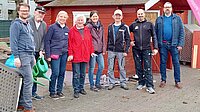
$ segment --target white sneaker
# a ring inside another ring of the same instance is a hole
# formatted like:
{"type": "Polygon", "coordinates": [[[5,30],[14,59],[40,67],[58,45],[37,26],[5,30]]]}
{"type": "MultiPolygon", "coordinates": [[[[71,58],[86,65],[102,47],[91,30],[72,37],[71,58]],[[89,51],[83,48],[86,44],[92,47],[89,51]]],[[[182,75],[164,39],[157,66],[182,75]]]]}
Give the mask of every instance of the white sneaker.
{"type": "Polygon", "coordinates": [[[138,85],[137,88],[137,90],[140,90],[144,88],[146,86],[140,85],[138,85]]]}
{"type": "Polygon", "coordinates": [[[146,91],[150,93],[151,94],[155,94],[155,90],[151,87],[147,87],[146,91]]]}

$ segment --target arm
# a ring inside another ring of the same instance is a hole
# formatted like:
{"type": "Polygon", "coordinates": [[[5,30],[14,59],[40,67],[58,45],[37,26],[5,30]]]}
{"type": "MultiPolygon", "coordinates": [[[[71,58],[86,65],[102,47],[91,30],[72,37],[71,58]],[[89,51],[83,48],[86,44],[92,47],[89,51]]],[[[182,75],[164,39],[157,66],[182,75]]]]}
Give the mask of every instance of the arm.
{"type": "Polygon", "coordinates": [[[18,42],[20,33],[20,29],[19,24],[15,23],[13,23],[10,28],[10,43],[11,51],[15,58],[19,58],[18,46],[18,42]]]}
{"type": "Polygon", "coordinates": [[[182,21],[180,17],[178,17],[179,21],[178,19],[179,23],[179,33],[178,42],[178,46],[183,47],[185,42],[185,35],[184,26],[182,21]]]}
{"type": "Polygon", "coordinates": [[[154,49],[158,49],[158,43],[155,31],[154,26],[151,22],[151,36],[153,41],[153,45],[154,49]]]}
{"type": "Polygon", "coordinates": [[[44,40],[46,32],[46,25],[47,27],[46,23],[43,23],[43,34],[44,34],[42,38],[41,46],[40,47],[40,51],[43,51],[44,49],[44,40]]]}
{"type": "Polygon", "coordinates": [[[51,41],[53,34],[53,30],[52,26],[50,26],[45,36],[44,41],[45,42],[44,45],[45,51],[47,58],[50,58],[50,47],[51,41]]]}
{"type": "Polygon", "coordinates": [[[104,32],[104,28],[102,28],[102,32],[103,38],[102,37],[103,45],[103,53],[107,52],[106,51],[106,45],[104,32]]]}
{"type": "Polygon", "coordinates": [[[130,47],[130,33],[129,28],[126,24],[126,29],[125,33],[124,37],[125,36],[124,38],[126,43],[125,53],[128,53],[128,51],[130,47]]]}

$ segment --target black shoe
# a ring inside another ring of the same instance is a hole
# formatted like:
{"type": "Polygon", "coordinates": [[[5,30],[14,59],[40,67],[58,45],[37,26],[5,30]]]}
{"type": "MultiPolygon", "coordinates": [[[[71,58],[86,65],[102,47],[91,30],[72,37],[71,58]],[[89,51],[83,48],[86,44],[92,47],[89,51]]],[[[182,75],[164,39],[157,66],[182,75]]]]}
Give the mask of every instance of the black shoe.
{"type": "Polygon", "coordinates": [[[86,95],[87,93],[84,89],[79,92],[79,93],[83,95],[86,95]]]}
{"type": "Polygon", "coordinates": [[[56,94],[59,96],[57,97],[61,98],[65,98],[65,95],[61,92],[56,94]]]}
{"type": "Polygon", "coordinates": [[[58,98],[60,97],[56,94],[51,94],[49,95],[51,99],[56,100],[60,99],[58,98]]]}
{"type": "Polygon", "coordinates": [[[100,89],[98,90],[102,89],[102,86],[101,85],[96,85],[96,88],[100,89]]]}
{"type": "Polygon", "coordinates": [[[74,98],[79,98],[79,93],[77,92],[74,93],[74,98]]]}

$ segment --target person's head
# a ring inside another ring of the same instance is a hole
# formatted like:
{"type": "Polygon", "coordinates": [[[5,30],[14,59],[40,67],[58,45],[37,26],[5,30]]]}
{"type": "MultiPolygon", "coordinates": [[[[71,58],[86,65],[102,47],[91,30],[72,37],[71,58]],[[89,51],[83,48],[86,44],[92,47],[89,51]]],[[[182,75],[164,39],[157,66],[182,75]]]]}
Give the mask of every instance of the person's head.
{"type": "Polygon", "coordinates": [[[123,17],[122,11],[119,9],[118,9],[114,11],[113,18],[115,21],[116,22],[121,22],[121,21],[123,17]]]}
{"type": "Polygon", "coordinates": [[[137,12],[137,17],[139,21],[144,21],[145,19],[145,13],[143,9],[139,9],[137,12]]]}
{"type": "Polygon", "coordinates": [[[163,10],[165,15],[171,15],[172,11],[172,4],[170,2],[166,2],[164,5],[164,9],[163,10]]]}
{"type": "Polygon", "coordinates": [[[42,21],[45,15],[46,11],[44,7],[40,6],[36,6],[34,13],[34,17],[37,22],[42,21]]]}
{"type": "Polygon", "coordinates": [[[57,22],[61,24],[65,24],[67,19],[68,19],[68,13],[65,11],[61,11],[57,14],[56,21],[57,22]]]}
{"type": "Polygon", "coordinates": [[[75,16],[75,25],[79,28],[83,28],[85,23],[86,23],[86,17],[84,15],[80,14],[79,14],[75,16]]]}
{"type": "Polygon", "coordinates": [[[90,12],[90,18],[92,22],[97,23],[99,19],[98,12],[99,11],[94,10],[90,12]]]}
{"type": "Polygon", "coordinates": [[[30,6],[28,4],[24,3],[19,3],[17,6],[17,11],[19,15],[20,18],[23,19],[27,19],[29,16],[30,6]]]}

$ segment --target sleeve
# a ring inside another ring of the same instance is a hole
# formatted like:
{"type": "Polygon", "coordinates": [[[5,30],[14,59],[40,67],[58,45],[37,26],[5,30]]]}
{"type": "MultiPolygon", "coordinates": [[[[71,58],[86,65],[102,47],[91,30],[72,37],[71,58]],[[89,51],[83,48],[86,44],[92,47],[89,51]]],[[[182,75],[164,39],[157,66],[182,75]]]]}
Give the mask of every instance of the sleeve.
{"type": "Polygon", "coordinates": [[[107,45],[106,49],[108,52],[108,49],[110,38],[109,39],[110,35],[110,30],[109,32],[110,27],[109,25],[108,29],[107,38],[107,45]]]}
{"type": "Polygon", "coordinates": [[[46,26],[47,26],[45,22],[43,25],[43,34],[44,34],[42,38],[41,46],[40,47],[40,51],[43,51],[44,49],[44,40],[46,32],[46,26]]]}
{"type": "Polygon", "coordinates": [[[11,52],[14,56],[15,58],[19,58],[18,46],[18,42],[20,34],[20,26],[19,25],[21,24],[13,23],[10,27],[10,42],[11,52]]]}
{"type": "Polygon", "coordinates": [[[153,41],[153,45],[154,49],[158,49],[158,43],[155,31],[154,25],[151,23],[151,36],[153,41]]]}
{"type": "Polygon", "coordinates": [[[72,32],[74,31],[70,30],[69,32],[68,45],[68,53],[70,57],[72,55],[73,57],[73,52],[72,43],[73,43],[72,32]]]}
{"type": "Polygon", "coordinates": [[[48,59],[50,56],[50,48],[51,40],[53,35],[53,31],[54,31],[52,26],[50,26],[44,38],[44,44],[45,52],[48,59]]]}
{"type": "Polygon", "coordinates": [[[104,28],[102,28],[102,32],[103,38],[102,36],[103,46],[103,53],[107,52],[106,51],[106,41],[105,43],[106,40],[105,39],[104,28]]]}
{"type": "Polygon", "coordinates": [[[178,42],[178,46],[182,46],[183,48],[185,41],[185,35],[184,26],[182,21],[180,17],[178,17],[179,21],[178,19],[179,23],[179,30],[180,28],[179,33],[178,42]]]}
{"type": "Polygon", "coordinates": [[[130,33],[129,28],[126,24],[125,38],[126,46],[125,45],[126,49],[125,47],[125,52],[128,53],[130,46],[130,33]]]}

